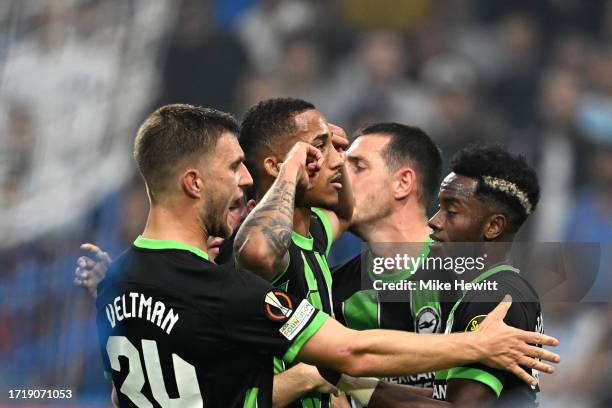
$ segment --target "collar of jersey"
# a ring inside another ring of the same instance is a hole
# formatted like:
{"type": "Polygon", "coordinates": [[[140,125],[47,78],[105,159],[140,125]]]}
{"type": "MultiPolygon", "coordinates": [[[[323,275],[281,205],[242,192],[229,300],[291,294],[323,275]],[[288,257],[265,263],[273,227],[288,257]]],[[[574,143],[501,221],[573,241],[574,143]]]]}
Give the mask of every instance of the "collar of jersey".
{"type": "Polygon", "coordinates": [[[294,231],[292,231],[292,241],[299,247],[305,250],[312,250],[314,241],[313,237],[306,237],[299,234],[294,231]]]}
{"type": "Polygon", "coordinates": [[[188,251],[208,261],[209,259],[208,254],[202,250],[182,242],[171,240],[161,240],[142,237],[144,236],[139,235],[134,242],[133,245],[139,248],[156,250],[173,249],[183,250],[188,251]]]}

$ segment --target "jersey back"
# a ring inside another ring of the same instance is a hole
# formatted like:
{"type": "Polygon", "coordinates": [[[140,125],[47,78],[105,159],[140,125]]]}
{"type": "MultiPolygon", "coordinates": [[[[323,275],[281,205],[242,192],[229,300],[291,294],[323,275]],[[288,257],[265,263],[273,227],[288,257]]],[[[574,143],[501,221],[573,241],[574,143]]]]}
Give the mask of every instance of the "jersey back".
{"type": "Polygon", "coordinates": [[[170,241],[149,240],[139,237],[133,245],[112,264],[106,277],[98,286],[97,311],[97,326],[105,371],[114,383],[122,407],[156,407],[160,406],[193,407],[270,407],[272,399],[272,356],[276,355],[292,362],[299,351],[298,338],[307,339],[322,325],[327,316],[308,304],[276,288],[249,272],[236,270],[234,263],[220,266],[208,262],[205,253],[194,248],[170,241]],[[296,317],[303,325],[302,329],[296,329],[295,321],[296,317]]]}

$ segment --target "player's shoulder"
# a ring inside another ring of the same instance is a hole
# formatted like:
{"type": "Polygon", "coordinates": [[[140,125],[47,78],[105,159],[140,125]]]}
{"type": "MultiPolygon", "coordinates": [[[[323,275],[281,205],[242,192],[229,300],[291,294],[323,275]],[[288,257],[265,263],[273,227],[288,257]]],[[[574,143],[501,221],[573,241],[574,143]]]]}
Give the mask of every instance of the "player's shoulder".
{"type": "Polygon", "coordinates": [[[511,295],[514,301],[527,303],[534,302],[539,302],[539,297],[537,292],[520,271],[517,269],[516,271],[512,270],[504,270],[488,278],[489,281],[497,283],[497,292],[503,292],[502,298],[506,294],[511,295]]]}

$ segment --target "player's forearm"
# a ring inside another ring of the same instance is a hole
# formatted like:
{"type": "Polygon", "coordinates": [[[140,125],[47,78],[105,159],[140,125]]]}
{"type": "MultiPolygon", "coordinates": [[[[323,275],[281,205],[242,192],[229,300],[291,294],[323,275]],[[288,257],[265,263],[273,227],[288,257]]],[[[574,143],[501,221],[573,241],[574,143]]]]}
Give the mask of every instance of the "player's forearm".
{"type": "Polygon", "coordinates": [[[353,342],[351,353],[359,358],[354,376],[390,376],[414,374],[433,371],[477,361],[485,356],[473,333],[460,333],[447,335],[406,333],[384,330],[371,330],[358,333],[353,342]]]}
{"type": "Polygon", "coordinates": [[[273,408],[280,408],[285,407],[299,398],[315,389],[315,383],[309,379],[313,371],[313,367],[305,364],[299,364],[289,369],[274,376],[273,389],[273,408]]]}
{"type": "Polygon", "coordinates": [[[234,244],[235,254],[239,264],[263,275],[269,280],[286,265],[287,250],[291,242],[291,234],[293,227],[293,218],[296,188],[299,169],[295,166],[286,165],[281,167],[280,171],[275,181],[262,199],[244,221],[237,233],[234,244]]]}

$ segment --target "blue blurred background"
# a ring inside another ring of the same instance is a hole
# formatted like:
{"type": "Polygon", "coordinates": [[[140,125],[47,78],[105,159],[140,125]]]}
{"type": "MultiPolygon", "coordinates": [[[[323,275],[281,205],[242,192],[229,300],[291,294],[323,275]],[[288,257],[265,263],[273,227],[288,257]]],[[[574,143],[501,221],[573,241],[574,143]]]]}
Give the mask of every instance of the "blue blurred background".
{"type": "MultiPolygon", "coordinates": [[[[255,102],[273,96],[296,96],[313,102],[330,120],[351,132],[368,122],[393,120],[420,126],[441,146],[446,160],[460,147],[472,141],[498,141],[527,156],[537,169],[543,190],[539,209],[522,234],[525,240],[548,241],[612,242],[612,0],[408,0],[239,0],[155,0],[9,0],[0,2],[0,400],[9,405],[8,388],[72,388],[74,405],[109,405],[110,386],[103,378],[95,330],[93,302],[86,291],[72,284],[79,243],[96,242],[116,257],[142,229],[148,206],[143,186],[131,160],[131,146],[137,126],[151,110],[164,103],[179,102],[210,106],[233,112],[238,117],[255,102]]],[[[563,360],[556,375],[542,379],[542,407],[612,407],[612,309],[609,303],[566,302],[545,305],[545,331],[561,338],[563,360]]],[[[594,291],[608,300],[612,292],[611,253],[606,253],[594,291]]],[[[332,264],[360,251],[359,240],[348,235],[334,246],[332,264]]]]}

